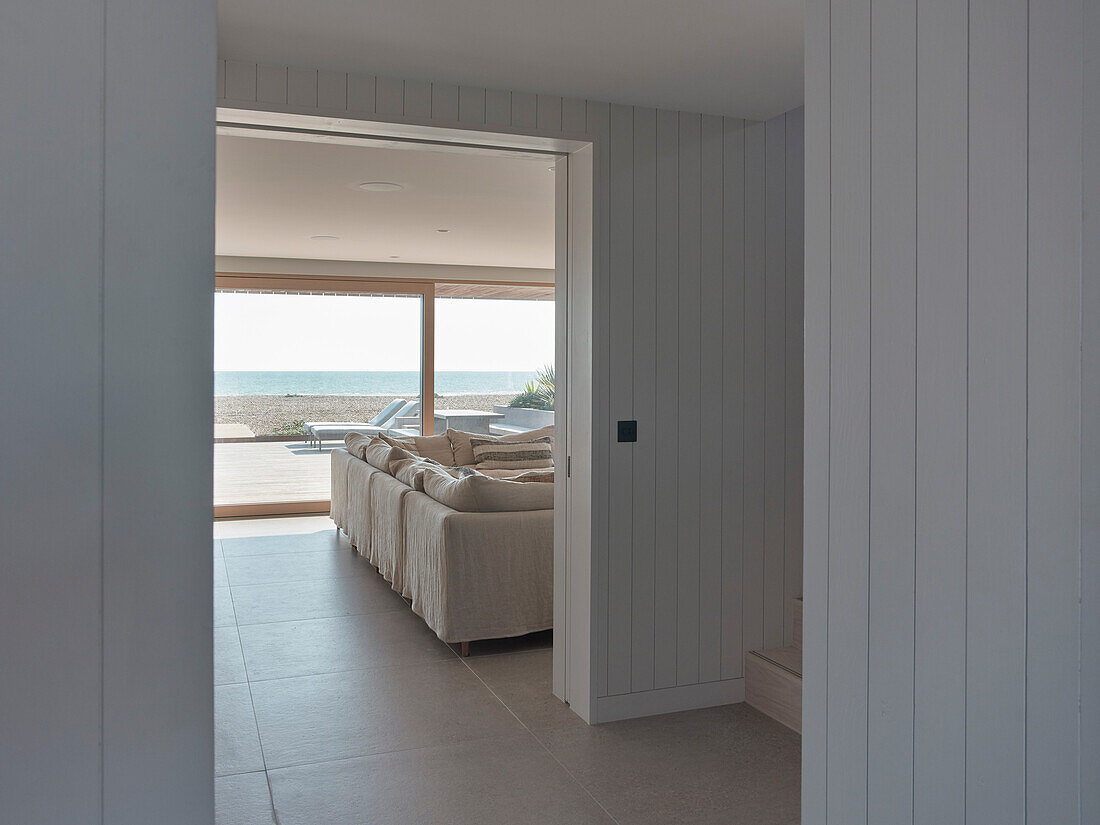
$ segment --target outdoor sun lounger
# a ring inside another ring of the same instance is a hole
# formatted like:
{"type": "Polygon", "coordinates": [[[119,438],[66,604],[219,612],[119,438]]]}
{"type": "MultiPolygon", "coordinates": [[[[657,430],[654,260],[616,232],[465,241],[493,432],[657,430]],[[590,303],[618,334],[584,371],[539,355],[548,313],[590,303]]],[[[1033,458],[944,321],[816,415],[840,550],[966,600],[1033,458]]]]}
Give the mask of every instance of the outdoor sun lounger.
{"type": "Polygon", "coordinates": [[[407,403],[405,399],[398,398],[392,401],[368,422],[305,422],[304,429],[307,439],[311,443],[315,440],[314,427],[328,427],[332,428],[347,427],[351,428],[377,426],[389,420],[397,410],[407,403]]]}
{"type": "Polygon", "coordinates": [[[411,415],[420,408],[420,401],[407,402],[404,407],[397,411],[379,425],[347,424],[318,424],[313,427],[312,433],[320,452],[324,440],[339,440],[344,438],[350,433],[354,432],[372,435],[386,432],[391,429],[399,416],[411,415]]]}

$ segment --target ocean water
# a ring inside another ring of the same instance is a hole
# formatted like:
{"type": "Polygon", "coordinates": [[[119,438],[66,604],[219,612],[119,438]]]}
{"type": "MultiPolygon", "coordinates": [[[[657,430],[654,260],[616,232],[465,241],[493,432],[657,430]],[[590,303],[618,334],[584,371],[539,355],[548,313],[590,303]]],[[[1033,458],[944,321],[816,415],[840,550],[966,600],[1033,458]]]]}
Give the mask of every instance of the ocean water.
{"type": "MultiPolygon", "coordinates": [[[[332,371],[302,372],[215,371],[214,394],[218,396],[259,395],[385,395],[413,397],[420,392],[420,373],[415,371],[380,371],[358,372],[332,371]]],[[[442,395],[481,394],[501,394],[520,391],[527,382],[535,378],[536,372],[437,371],[435,375],[435,393],[442,395]]]]}

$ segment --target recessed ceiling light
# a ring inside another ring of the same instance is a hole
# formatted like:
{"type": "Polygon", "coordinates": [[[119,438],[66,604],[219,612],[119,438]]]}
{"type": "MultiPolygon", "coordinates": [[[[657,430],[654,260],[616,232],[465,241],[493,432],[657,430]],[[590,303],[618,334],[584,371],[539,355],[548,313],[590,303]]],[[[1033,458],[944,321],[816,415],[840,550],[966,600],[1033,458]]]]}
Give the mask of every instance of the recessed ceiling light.
{"type": "Polygon", "coordinates": [[[450,232],[450,230],[445,228],[440,228],[435,231],[438,233],[444,234],[450,232]]]}
{"type": "Polygon", "coordinates": [[[397,183],[381,181],[367,181],[359,184],[359,188],[366,191],[375,192],[391,192],[403,190],[403,185],[397,183]]]}
{"type": "Polygon", "coordinates": [[[401,257],[396,255],[392,255],[388,257],[391,259],[398,259],[401,257]]]}
{"type": "Polygon", "coordinates": [[[339,240],[339,236],[329,235],[313,235],[309,237],[311,240],[322,241],[334,241],[339,240]]]}

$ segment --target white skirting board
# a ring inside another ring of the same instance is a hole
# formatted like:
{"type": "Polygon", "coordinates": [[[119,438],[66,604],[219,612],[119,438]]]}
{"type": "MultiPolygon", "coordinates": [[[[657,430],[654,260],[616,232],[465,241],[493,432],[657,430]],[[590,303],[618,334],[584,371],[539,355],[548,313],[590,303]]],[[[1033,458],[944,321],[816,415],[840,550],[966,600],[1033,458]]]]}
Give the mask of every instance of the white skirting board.
{"type": "Polygon", "coordinates": [[[744,678],[733,678],[724,680],[597,698],[593,723],[617,721],[622,719],[704,708],[713,706],[743,702],[745,697],[744,678]]]}

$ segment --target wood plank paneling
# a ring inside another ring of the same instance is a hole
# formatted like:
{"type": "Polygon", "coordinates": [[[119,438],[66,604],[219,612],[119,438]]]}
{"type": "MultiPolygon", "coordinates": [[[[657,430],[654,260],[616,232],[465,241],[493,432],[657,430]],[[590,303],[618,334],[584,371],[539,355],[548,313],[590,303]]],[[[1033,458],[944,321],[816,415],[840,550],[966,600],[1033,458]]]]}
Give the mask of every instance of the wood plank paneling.
{"type": "Polygon", "coordinates": [[[828,761],[846,766],[844,770],[829,772],[827,815],[834,822],[865,822],[867,817],[867,726],[869,526],[870,296],[870,76],[865,67],[870,59],[870,0],[837,0],[834,4],[831,34],[832,176],[831,258],[832,292],[830,431],[831,456],[829,546],[829,637],[844,639],[844,644],[828,652],[828,761]]]}
{"type": "MultiPolygon", "coordinates": [[[[609,181],[611,195],[609,229],[610,261],[609,282],[614,299],[610,304],[609,331],[611,364],[632,364],[634,331],[633,270],[634,237],[633,232],[633,111],[630,106],[612,105],[610,114],[609,181]]],[[[612,484],[609,493],[609,522],[611,526],[608,547],[608,695],[631,692],[633,532],[635,528],[634,517],[633,484],[612,484]]],[[[633,370],[613,369],[610,373],[610,414],[613,421],[634,418],[633,370]]],[[[635,444],[615,442],[611,446],[609,471],[611,479],[632,479],[634,474],[633,460],[635,444]]]]}
{"type": "MultiPolygon", "coordinates": [[[[1093,779],[1100,774],[1100,416],[1082,415],[1082,475],[1081,644],[1081,701],[1079,785],[1081,797],[1081,818],[1083,822],[1100,821],[1100,784],[1093,779]]],[[[1083,170],[1082,181],[1084,225],[1082,231],[1082,411],[1100,409],[1100,4],[1084,4],[1084,56],[1083,170]]]]}
{"type": "Polygon", "coordinates": [[[578,135],[587,132],[587,112],[586,101],[575,98],[565,98],[562,102],[562,131],[566,134],[578,135]]]}
{"type": "Polygon", "coordinates": [[[744,471],[743,511],[743,642],[745,650],[764,649],[763,613],[764,573],[764,447],[765,245],[765,124],[755,122],[745,125],[745,208],[744,364],[743,463],[744,471]]]}
{"type": "Polygon", "coordinates": [[[676,685],[677,607],[677,537],[679,466],[677,460],[681,427],[669,424],[677,420],[679,412],[677,380],[679,336],[678,331],[679,303],[678,212],[679,120],[676,112],[659,110],[656,115],[656,215],[661,231],[656,235],[658,316],[656,330],[657,349],[656,372],[656,423],[663,429],[656,443],[657,466],[662,468],[656,479],[657,505],[655,512],[655,589],[654,688],[666,688],[676,685]]]}
{"type": "Polygon", "coordinates": [[[255,74],[256,98],[258,102],[285,105],[287,101],[288,70],[286,66],[261,64],[256,67],[255,74]]]}
{"type": "Polygon", "coordinates": [[[287,86],[287,101],[290,106],[308,108],[316,108],[318,104],[318,70],[290,67],[288,71],[287,86]]]}
{"type": "Polygon", "coordinates": [[[871,263],[870,488],[868,626],[868,750],[875,755],[867,764],[868,821],[888,825],[911,825],[913,814],[913,652],[915,488],[914,483],[916,331],[916,0],[888,0],[876,3],[872,20],[871,109],[871,263]]]}
{"type": "Polygon", "coordinates": [[[9,80],[0,85],[0,108],[5,114],[0,145],[0,241],[5,298],[0,304],[0,407],[6,420],[28,422],[28,432],[44,434],[68,429],[73,440],[32,437],[11,440],[0,463],[0,626],[0,659],[3,663],[0,722],[0,819],[23,823],[102,823],[102,491],[102,258],[104,147],[104,4],[44,4],[31,0],[15,0],[4,5],[0,49],[9,80]],[[57,524],[58,506],[64,507],[64,552],[49,552],[44,525],[57,524]]]}
{"type": "Polygon", "coordinates": [[[485,91],[485,99],[484,108],[486,125],[501,126],[507,126],[511,125],[512,112],[511,93],[506,90],[489,89],[485,91]]]}
{"type": "MultiPolygon", "coordinates": [[[[1074,768],[1079,758],[1080,645],[1079,574],[1081,559],[1081,246],[1082,68],[1081,3],[1077,0],[1047,0],[1029,5],[1028,142],[1027,493],[1027,644],[1026,803],[1029,822],[1076,822],[1081,788],[1074,768]]],[[[1084,413],[1094,422],[1099,412],[1093,407],[1084,413]]],[[[1087,274],[1093,282],[1098,276],[1094,269],[1087,274]]],[[[1088,549],[1095,559],[1096,545],[1088,549]]],[[[1092,479],[1100,468],[1091,467],[1092,479]]]]}
{"type": "MultiPolygon", "coordinates": [[[[605,467],[609,465],[611,436],[607,410],[609,405],[608,323],[605,319],[604,324],[594,325],[592,346],[593,378],[593,432],[605,434],[603,438],[593,438],[593,556],[598,604],[594,630],[597,652],[597,697],[608,694],[608,668],[609,518],[609,492],[605,467]]],[[[587,120],[591,132],[596,136],[594,170],[596,188],[593,251],[596,268],[608,275],[593,284],[593,313],[595,317],[608,318],[605,312],[611,271],[609,222],[611,201],[610,184],[610,104],[588,102],[587,120]]]]}
{"type": "Polygon", "coordinates": [[[215,187],[214,112],[210,104],[210,67],[215,60],[214,7],[164,0],[109,0],[105,20],[103,221],[102,362],[102,594],[103,600],[102,821],[114,825],[187,825],[213,819],[212,591],[209,549],[211,540],[212,454],[209,448],[179,450],[179,445],[210,445],[213,349],[212,264],[215,187]],[[162,425],[174,434],[170,444],[153,435],[162,425]],[[152,534],[165,555],[148,552],[152,534]]]}
{"type": "Polygon", "coordinates": [[[227,100],[248,101],[257,101],[257,78],[258,66],[254,63],[231,60],[225,60],[225,95],[227,100]]]}
{"type": "Polygon", "coordinates": [[[657,363],[657,272],[656,113],[655,109],[635,108],[633,112],[633,326],[634,345],[633,362],[633,412],[639,424],[638,442],[633,448],[633,498],[631,650],[631,691],[652,691],[654,680],[655,596],[656,451],[658,441],[666,434],[657,415],[656,367],[657,363]]]}
{"type": "Polygon", "coordinates": [[[680,112],[679,165],[679,295],[678,402],[679,451],[677,548],[678,556],[677,601],[677,684],[693,684],[699,682],[699,558],[700,524],[701,396],[701,329],[700,304],[702,297],[701,278],[701,116],[680,112]]]}
{"type": "Polygon", "coordinates": [[[321,70],[317,74],[317,106],[322,109],[342,112],[349,108],[348,91],[348,84],[349,76],[341,72],[321,70]]]}
{"type": "Polygon", "coordinates": [[[804,217],[804,110],[800,108],[786,114],[785,225],[785,333],[785,384],[783,398],[785,407],[784,464],[785,501],[784,506],[783,645],[792,645],[794,636],[794,611],[790,607],[794,599],[802,596],[803,538],[802,523],[803,501],[803,365],[804,217]]]}
{"type": "Polygon", "coordinates": [[[708,682],[721,679],[723,574],[722,565],[722,465],[724,433],[722,411],[724,374],[723,369],[723,230],[723,123],[720,117],[704,116],[701,123],[700,244],[700,387],[697,428],[706,438],[705,448],[701,443],[698,470],[700,501],[699,559],[698,563],[699,681],[708,682]]]}
{"type": "Polygon", "coordinates": [[[968,383],[966,593],[966,813],[967,821],[1024,822],[1026,581],[1027,239],[1027,113],[1028,107],[1027,0],[971,0],[969,7],[968,323],[967,332],[968,383]]]}
{"type": "Polygon", "coordinates": [[[862,1],[825,0],[807,4],[807,30],[806,531],[803,821],[816,823],[1083,822],[1094,819],[1087,804],[1096,759],[1086,746],[1083,617],[1082,485],[1086,476],[1082,392],[1089,382],[1082,373],[1083,317],[1082,199],[1091,164],[1082,144],[1083,44],[1092,45],[1082,2],[872,0],[870,53],[846,35],[864,26],[862,1]],[[862,501],[838,501],[846,479],[860,472],[848,463],[866,431],[870,437],[870,576],[851,549],[865,528],[862,501]],[[870,355],[870,419],[851,410],[854,381],[839,380],[863,371],[870,355]],[[853,203],[853,166],[870,157],[870,217],[853,203]],[[870,247],[870,279],[864,290],[854,283],[853,249],[836,244],[857,241],[870,247]],[[870,348],[851,341],[862,322],[853,308],[870,305],[870,348]],[[831,414],[825,410],[819,370],[831,373],[831,414]],[[861,145],[864,106],[871,110],[869,153],[861,145]],[[866,598],[867,614],[847,625],[845,618],[866,598]],[[820,548],[815,538],[825,525],[827,503],[830,541],[820,548]],[[822,259],[831,246],[831,272],[826,280],[822,259]],[[867,809],[851,804],[866,786],[867,809]],[[867,696],[858,692],[866,661],[867,696]],[[813,361],[825,341],[830,355],[813,361]]]}
{"type": "Polygon", "coordinates": [[[404,113],[405,82],[400,79],[388,77],[377,77],[375,84],[375,111],[380,115],[403,117],[404,113]]]}
{"type": "Polygon", "coordinates": [[[376,79],[373,75],[357,74],[352,73],[347,76],[347,107],[350,112],[366,114],[374,114],[376,107],[376,79]]]}
{"type": "Polygon", "coordinates": [[[765,285],[764,308],[765,338],[764,349],[764,644],[767,649],[783,645],[784,616],[791,614],[790,604],[784,604],[785,542],[785,397],[786,233],[786,144],[785,115],[765,122],[765,285]]]}
{"type": "Polygon", "coordinates": [[[721,678],[740,678],[744,671],[744,650],[742,642],[742,612],[744,604],[742,585],[743,495],[745,479],[743,463],[744,439],[745,209],[745,121],[726,118],[723,124],[723,266],[721,293],[723,306],[721,427],[722,431],[722,555],[721,678]]]}
{"type": "Polygon", "coordinates": [[[485,123],[486,117],[486,93],[485,89],[478,87],[461,86],[459,90],[459,121],[464,124],[480,125],[485,123]]]}
{"type": "Polygon", "coordinates": [[[966,432],[967,349],[967,86],[959,81],[968,74],[967,8],[949,0],[927,0],[918,6],[917,23],[917,262],[916,574],[915,661],[937,665],[916,667],[914,691],[914,823],[922,825],[965,819],[966,432]]]}
{"type": "Polygon", "coordinates": [[[513,91],[511,95],[511,124],[514,128],[531,130],[537,128],[537,94],[513,91]]]}
{"type": "Polygon", "coordinates": [[[557,96],[539,94],[537,98],[536,107],[536,125],[538,130],[548,132],[562,132],[562,98],[557,96]]]}
{"type": "Polygon", "coordinates": [[[441,83],[433,83],[431,93],[432,98],[431,113],[433,120],[455,122],[459,121],[459,97],[460,91],[457,85],[441,83]]]}
{"type": "Polygon", "coordinates": [[[801,820],[806,825],[827,824],[827,690],[828,637],[829,519],[831,343],[831,75],[831,3],[826,0],[805,3],[805,236],[805,367],[804,482],[804,580],[802,801],[801,820]]]}
{"type": "Polygon", "coordinates": [[[414,80],[405,80],[404,85],[404,92],[403,113],[405,117],[421,120],[426,120],[432,118],[432,84],[426,81],[414,80]]]}

